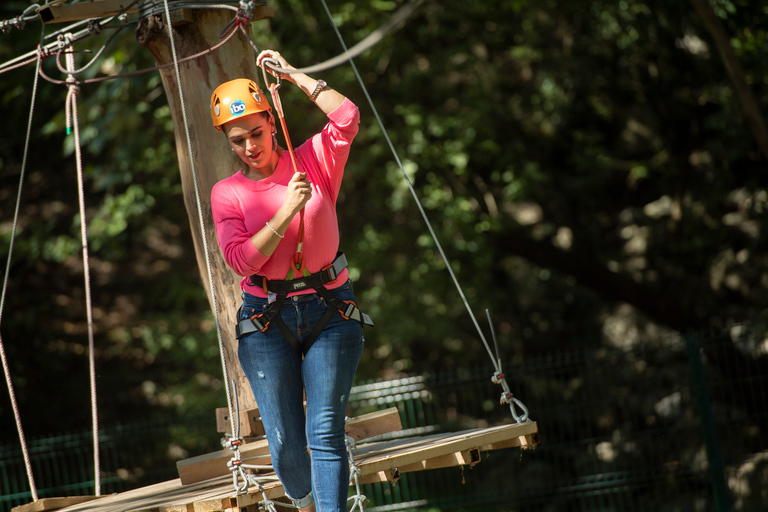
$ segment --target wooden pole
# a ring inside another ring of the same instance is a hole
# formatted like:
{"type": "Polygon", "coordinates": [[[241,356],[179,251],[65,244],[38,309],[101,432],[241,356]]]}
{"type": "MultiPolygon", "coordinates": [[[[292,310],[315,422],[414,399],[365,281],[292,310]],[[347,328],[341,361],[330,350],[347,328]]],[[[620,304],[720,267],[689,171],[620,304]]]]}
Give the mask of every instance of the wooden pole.
{"type": "MultiPolygon", "coordinates": [[[[241,411],[257,407],[250,387],[239,365],[234,327],[240,300],[239,277],[226,264],[217,243],[210,201],[211,189],[216,182],[232,174],[238,165],[223,135],[212,127],[209,104],[212,91],[222,82],[239,77],[258,78],[255,53],[241,32],[235,35],[228,43],[214,52],[179,65],[180,78],[184,97],[198,187],[219,318],[223,340],[224,354],[230,382],[234,379],[237,386],[237,397],[241,411]]],[[[184,199],[193,237],[196,259],[209,300],[212,301],[194,185],[175,68],[171,66],[160,71],[172,117],[184,199]]],[[[170,13],[178,59],[206,50],[220,41],[219,34],[235,16],[231,10],[183,9],[170,13]]],[[[151,15],[142,19],[137,30],[137,40],[151,52],[158,64],[173,62],[170,41],[164,16],[151,15]]],[[[254,14],[254,19],[269,16],[269,10],[254,14]]]]}

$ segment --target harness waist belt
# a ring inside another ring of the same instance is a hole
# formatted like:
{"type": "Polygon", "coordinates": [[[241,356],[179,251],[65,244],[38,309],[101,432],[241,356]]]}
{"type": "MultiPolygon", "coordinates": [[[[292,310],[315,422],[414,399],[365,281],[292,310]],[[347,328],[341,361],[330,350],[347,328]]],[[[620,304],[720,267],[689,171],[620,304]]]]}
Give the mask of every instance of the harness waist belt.
{"type": "Polygon", "coordinates": [[[324,285],[336,280],[338,276],[347,266],[347,261],[345,256],[342,252],[338,252],[333,262],[321,271],[306,277],[288,281],[278,280],[269,280],[262,276],[254,275],[250,277],[252,285],[258,286],[259,280],[267,293],[271,292],[277,295],[276,300],[269,304],[267,310],[263,313],[241,321],[236,326],[236,335],[237,339],[257,331],[261,332],[266,331],[273,319],[290,344],[306,353],[330,317],[331,312],[335,310],[341,314],[343,318],[357,321],[364,325],[374,326],[369,316],[361,311],[355,303],[337,299],[333,294],[333,290],[328,290],[324,285]],[[329,311],[315,328],[303,346],[295,338],[280,319],[279,311],[288,294],[305,289],[314,289],[326,302],[329,311]]]}
{"type": "Polygon", "coordinates": [[[322,285],[335,281],[348,264],[347,260],[343,252],[338,252],[332,264],[326,267],[322,270],[312,275],[292,280],[270,280],[265,277],[257,275],[253,275],[249,278],[252,285],[257,286],[261,285],[266,291],[272,292],[278,294],[286,294],[308,289],[316,288],[322,285]]]}

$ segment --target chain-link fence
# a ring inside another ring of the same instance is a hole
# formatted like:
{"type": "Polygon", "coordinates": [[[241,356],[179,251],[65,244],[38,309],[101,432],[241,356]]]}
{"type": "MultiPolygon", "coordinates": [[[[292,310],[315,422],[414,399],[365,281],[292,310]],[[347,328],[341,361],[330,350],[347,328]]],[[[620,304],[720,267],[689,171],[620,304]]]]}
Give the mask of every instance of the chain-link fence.
{"type": "MultiPolygon", "coordinates": [[[[398,484],[367,484],[362,489],[370,501],[367,510],[538,511],[735,511],[753,512],[768,510],[768,338],[760,329],[735,326],[725,330],[648,340],[627,341],[624,345],[574,349],[508,363],[505,368],[512,390],[530,409],[531,416],[539,425],[541,444],[534,450],[509,449],[490,452],[474,468],[450,468],[403,474],[398,484]]],[[[429,375],[357,385],[349,402],[353,415],[394,406],[398,407],[406,435],[458,430],[511,421],[509,409],[498,404],[501,389],[489,381],[493,371],[488,367],[440,371],[429,375]]],[[[104,494],[177,477],[174,460],[219,449],[213,415],[187,421],[180,420],[105,429],[101,437],[104,494]]],[[[41,497],[88,494],[93,491],[91,439],[85,434],[31,441],[32,459],[41,497]]],[[[0,447],[0,486],[3,511],[29,501],[24,466],[17,446],[0,447]]]]}

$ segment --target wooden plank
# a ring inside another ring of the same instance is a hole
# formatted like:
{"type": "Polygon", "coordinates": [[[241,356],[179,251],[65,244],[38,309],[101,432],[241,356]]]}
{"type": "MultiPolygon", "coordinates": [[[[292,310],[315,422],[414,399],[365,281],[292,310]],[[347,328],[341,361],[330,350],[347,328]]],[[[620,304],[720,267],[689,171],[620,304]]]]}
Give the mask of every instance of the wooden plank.
{"type": "MultiPolygon", "coordinates": [[[[113,16],[122,12],[124,8],[131,4],[131,0],[92,0],[79,2],[75,4],[60,4],[56,5],[46,4],[41,7],[38,12],[43,23],[56,23],[76,21],[92,18],[99,18],[113,16]]],[[[138,13],[138,5],[134,5],[125,12],[132,14],[138,13]]]]}
{"type": "MultiPolygon", "coordinates": [[[[360,445],[354,450],[356,464],[364,472],[360,482],[384,481],[397,482],[402,471],[422,470],[447,465],[471,465],[479,460],[480,450],[516,446],[523,440],[531,446],[538,442],[538,430],[535,422],[521,425],[509,425],[415,438],[403,439],[360,445]]],[[[248,494],[236,497],[228,468],[223,476],[183,485],[181,478],[67,507],[60,512],[236,512],[253,511],[256,504],[263,499],[257,488],[251,487],[248,494]]],[[[263,485],[267,497],[274,500],[284,495],[284,490],[278,481],[263,485]]],[[[211,454],[180,461],[182,467],[193,466],[198,463],[210,464],[216,457],[211,454]]],[[[265,441],[243,445],[244,458],[267,448],[265,441]]],[[[225,467],[232,454],[228,449],[216,453],[225,467]]]]}
{"type": "Polygon", "coordinates": [[[346,434],[358,441],[397,431],[402,430],[402,422],[397,408],[393,407],[387,409],[366,414],[357,417],[349,418],[346,422],[346,434]]]}
{"type": "Polygon", "coordinates": [[[198,501],[227,500],[233,493],[232,480],[231,476],[211,480],[188,486],[183,486],[179,479],[164,482],[137,489],[103,497],[97,500],[66,507],[60,512],[191,512],[194,508],[194,503],[198,501]]]}
{"type": "MultiPolygon", "coordinates": [[[[199,482],[223,475],[232,475],[227,465],[233,456],[233,452],[227,449],[177,461],[177,468],[181,483],[185,485],[199,482]]],[[[266,440],[260,440],[253,443],[247,443],[240,446],[241,459],[247,459],[251,457],[269,454],[268,444],[266,440]]],[[[261,465],[271,464],[271,459],[267,457],[245,462],[261,465]]]]}
{"type": "MultiPolygon", "coordinates": [[[[177,462],[177,468],[183,484],[195,483],[206,479],[231,473],[227,465],[234,453],[230,450],[222,450],[217,452],[202,455],[183,460],[177,462]]],[[[390,408],[385,410],[378,411],[347,420],[347,433],[356,440],[360,440],[403,429],[397,408],[390,408]]],[[[244,444],[241,448],[241,458],[245,459],[257,455],[268,455],[268,445],[266,440],[260,440],[253,443],[244,444]]],[[[241,421],[246,414],[249,432],[260,431],[263,436],[263,428],[257,408],[246,411],[241,411],[241,421]]],[[[229,426],[228,409],[222,408],[216,410],[217,416],[217,426],[229,426]]],[[[270,463],[271,459],[265,458],[251,463],[265,465],[270,463]]]]}
{"type": "Polygon", "coordinates": [[[414,439],[410,439],[373,443],[359,447],[354,452],[355,463],[362,471],[363,475],[373,474],[395,467],[405,467],[427,460],[455,453],[498,443],[514,438],[538,433],[536,422],[522,424],[506,425],[484,429],[476,429],[454,434],[441,434],[414,439]]]}
{"type": "Polygon", "coordinates": [[[36,501],[23,505],[12,508],[12,512],[43,512],[57,510],[70,506],[101,498],[98,496],[74,496],[72,497],[60,497],[42,498],[36,501]]]}

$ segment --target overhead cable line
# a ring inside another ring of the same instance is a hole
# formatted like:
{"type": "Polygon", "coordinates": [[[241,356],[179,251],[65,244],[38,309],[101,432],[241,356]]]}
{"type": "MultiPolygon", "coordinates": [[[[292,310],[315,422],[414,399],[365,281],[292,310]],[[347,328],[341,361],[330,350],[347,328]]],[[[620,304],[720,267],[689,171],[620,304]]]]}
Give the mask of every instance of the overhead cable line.
{"type": "MultiPolygon", "coordinates": [[[[389,21],[374,31],[350,49],[343,44],[344,51],[343,53],[323,62],[307,67],[290,70],[288,70],[269,65],[272,70],[287,74],[300,73],[310,74],[324,71],[343,64],[376,45],[388,35],[395,30],[416,12],[416,11],[425,0],[415,0],[400,8],[397,12],[392,15],[389,21]]],[[[333,24],[332,16],[323,2],[323,3],[333,24]]]]}
{"type": "MultiPolygon", "coordinates": [[[[38,74],[36,69],[34,77],[29,115],[17,195],[7,261],[0,297],[0,324],[1,324],[13,252],[13,248],[18,222],[21,198],[31,135],[31,130],[38,83],[38,74]]],[[[37,491],[28,450],[13,386],[10,371],[1,336],[0,337],[0,358],[2,362],[5,378],[9,392],[15,421],[20,442],[31,494],[34,501],[38,500],[37,491]]],[[[37,68],[41,66],[41,60],[38,56],[37,68]]],[[[44,26],[41,33],[41,44],[44,36],[44,26]]]]}

